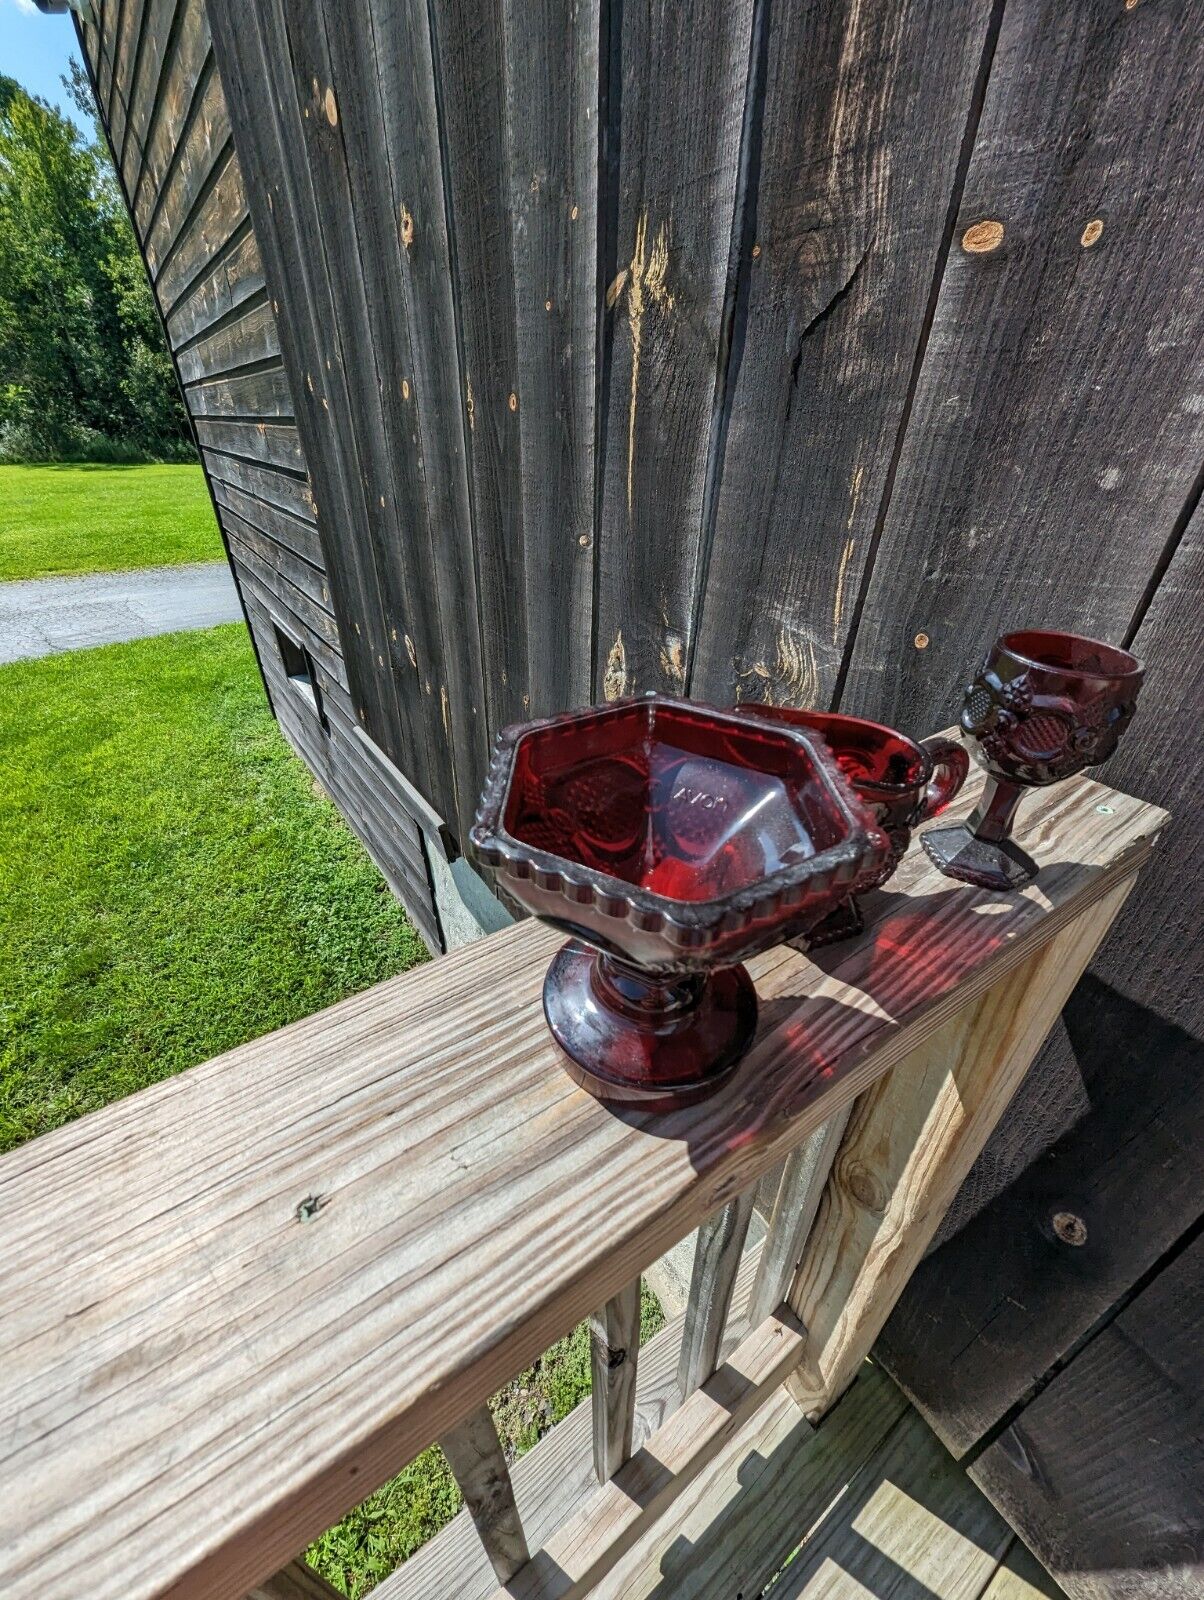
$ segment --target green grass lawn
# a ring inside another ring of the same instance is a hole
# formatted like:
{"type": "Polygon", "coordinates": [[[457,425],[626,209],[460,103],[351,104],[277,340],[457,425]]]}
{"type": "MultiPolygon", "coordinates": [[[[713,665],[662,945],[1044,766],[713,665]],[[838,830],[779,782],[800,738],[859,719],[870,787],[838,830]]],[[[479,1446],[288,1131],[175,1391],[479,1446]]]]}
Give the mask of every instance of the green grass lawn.
{"type": "Polygon", "coordinates": [[[0,1149],[315,1010],[422,959],[425,949],[361,848],[285,744],[268,710],[245,630],[240,623],[0,667],[0,1149]]]}
{"type": "Polygon", "coordinates": [[[223,559],[223,549],[199,464],[118,466],[81,464],[41,466],[0,465],[0,581],[50,575],[119,570],[176,563],[223,559]]]}
{"type": "MultiPolygon", "coordinates": [[[[280,736],[268,709],[242,624],[62,655],[0,667],[0,1149],[8,1148],[145,1085],[309,1013],[423,959],[424,947],[368,858],[280,736]]],[[[441,1452],[433,1447],[322,1537],[309,1554],[326,1578],[356,1600],[454,1515],[461,1498],[441,1452]]],[[[583,1325],[504,1389],[493,1404],[508,1454],[521,1454],[589,1391],[588,1335],[583,1325]]],[[[663,1322],[657,1301],[645,1294],[643,1329],[649,1337],[663,1322]]]]}

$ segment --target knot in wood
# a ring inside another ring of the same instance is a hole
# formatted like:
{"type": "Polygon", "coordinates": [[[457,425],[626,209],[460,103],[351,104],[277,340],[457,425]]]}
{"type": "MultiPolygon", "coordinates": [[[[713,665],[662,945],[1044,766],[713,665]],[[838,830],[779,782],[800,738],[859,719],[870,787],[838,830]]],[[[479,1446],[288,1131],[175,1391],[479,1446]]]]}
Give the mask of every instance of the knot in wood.
{"type": "Polygon", "coordinates": [[[1086,1223],[1080,1216],[1068,1211],[1058,1211],[1053,1214],[1052,1221],[1053,1231],[1061,1242],[1074,1247],[1081,1247],[1087,1242],[1088,1234],[1086,1223]]]}
{"type": "Polygon", "coordinates": [[[300,1222],[309,1222],[326,1203],[325,1197],[319,1194],[312,1194],[305,1197],[297,1206],[295,1213],[296,1220],[300,1222]]]}
{"type": "Polygon", "coordinates": [[[865,1209],[875,1214],[884,1213],[888,1199],[888,1192],[885,1184],[871,1169],[858,1160],[850,1159],[843,1163],[842,1177],[843,1183],[854,1200],[865,1209]]]}
{"type": "Polygon", "coordinates": [[[998,248],[1004,237],[1004,225],[997,220],[987,219],[973,225],[966,229],[962,237],[962,247],[968,253],[989,253],[998,248]]]}
{"type": "Polygon", "coordinates": [[[609,1370],[616,1370],[625,1363],[627,1352],[625,1348],[607,1346],[607,1366],[609,1370]]]}

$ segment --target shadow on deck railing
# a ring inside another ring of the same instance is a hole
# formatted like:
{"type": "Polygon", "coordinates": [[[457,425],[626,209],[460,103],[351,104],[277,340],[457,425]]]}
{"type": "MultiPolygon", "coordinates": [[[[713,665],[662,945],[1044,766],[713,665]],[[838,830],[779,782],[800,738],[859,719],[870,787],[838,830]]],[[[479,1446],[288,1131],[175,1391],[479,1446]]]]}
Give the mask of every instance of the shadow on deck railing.
{"type": "Polygon", "coordinates": [[[1126,895],[1164,820],[1157,809],[1078,779],[1031,798],[1022,839],[1043,865],[1036,884],[1007,898],[948,886],[914,847],[859,939],[810,959],[781,947],[752,964],[765,1020],[738,1078],[712,1100],[669,1116],[618,1118],[570,1084],[543,1025],[538,989],[558,936],[531,922],[503,931],[51,1134],[0,1161],[8,1290],[0,1341],[0,1575],[8,1597],[60,1594],[84,1582],[92,1596],[310,1596],[333,1592],[291,1557],[434,1440],[442,1440],[493,1571],[467,1550],[461,1518],[376,1591],[383,1596],[473,1595],[495,1582],[528,1599],[586,1595],[646,1535],[670,1544],[683,1493],[784,1383],[808,1419],[821,1417],[850,1383],[958,1187],[1126,895]],[[510,1477],[485,1401],[506,1381],[588,1314],[594,1326],[591,1445],[582,1410],[560,1424],[510,1477]],[[638,1275],[695,1227],[701,1228],[686,1316],[638,1351],[638,1275]],[[776,1166],[781,1173],[764,1246],[742,1254],[755,1185],[776,1166]]]}

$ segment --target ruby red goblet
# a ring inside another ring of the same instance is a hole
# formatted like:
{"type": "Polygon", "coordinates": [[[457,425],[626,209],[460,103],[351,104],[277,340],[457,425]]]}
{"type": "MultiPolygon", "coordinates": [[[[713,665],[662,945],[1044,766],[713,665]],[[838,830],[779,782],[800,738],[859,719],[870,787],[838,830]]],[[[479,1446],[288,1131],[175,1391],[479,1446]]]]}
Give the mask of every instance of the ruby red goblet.
{"type": "Polygon", "coordinates": [[[548,968],[543,993],[545,1016],[575,1080],[602,1099],[663,1110],[701,1098],[729,1079],[752,1040],[758,1003],[743,960],[818,922],[866,878],[880,872],[890,845],[846,783],[822,740],[811,731],[773,727],[706,706],[652,695],[506,729],[498,740],[470,842],[506,891],[526,909],[572,936],[548,968]]]}
{"type": "Polygon", "coordinates": [[[1053,784],[1108,759],[1131,720],[1145,669],[1132,653],[1104,642],[1064,632],[1024,629],[1001,635],[966,689],[960,722],[971,741],[975,758],[988,774],[981,800],[964,824],[928,831],[920,839],[925,852],[946,876],[992,890],[1007,891],[1026,886],[1037,874],[1038,866],[1010,835],[1025,788],[1053,784]]]}
{"type": "MultiPolygon", "coordinates": [[[[863,890],[881,886],[892,876],[909,845],[912,831],[918,824],[938,815],[957,796],[969,772],[969,755],[962,745],[942,735],[916,742],[889,726],[849,715],[770,705],[746,704],[737,708],[742,715],[819,733],[831,751],[846,780],[883,829],[890,843],[890,855],[875,880],[863,883],[863,890]]],[[[808,946],[814,949],[861,932],[865,922],[857,896],[851,895],[808,935],[808,946]]]]}

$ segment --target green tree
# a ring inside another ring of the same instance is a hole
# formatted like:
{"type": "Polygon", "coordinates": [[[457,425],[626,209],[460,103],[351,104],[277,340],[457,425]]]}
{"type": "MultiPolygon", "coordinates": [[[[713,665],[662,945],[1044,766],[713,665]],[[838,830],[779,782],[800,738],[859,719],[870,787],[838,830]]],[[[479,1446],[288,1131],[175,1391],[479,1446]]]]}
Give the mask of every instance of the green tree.
{"type": "MultiPolygon", "coordinates": [[[[86,140],[72,122],[9,79],[0,78],[0,428],[8,451],[50,458],[92,453],[105,441],[154,454],[176,455],[187,448],[187,426],[151,294],[101,139],[86,140]]],[[[76,66],[66,86],[78,103],[93,111],[82,73],[76,66]]]]}

